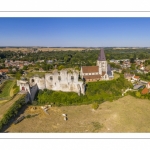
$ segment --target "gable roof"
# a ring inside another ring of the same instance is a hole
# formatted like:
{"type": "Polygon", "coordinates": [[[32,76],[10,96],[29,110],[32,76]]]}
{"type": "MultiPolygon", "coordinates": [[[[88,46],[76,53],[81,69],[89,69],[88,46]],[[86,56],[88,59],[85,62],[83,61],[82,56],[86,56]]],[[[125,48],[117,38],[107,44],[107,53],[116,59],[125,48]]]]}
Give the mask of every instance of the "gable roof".
{"type": "Polygon", "coordinates": [[[82,72],[85,73],[92,73],[99,72],[99,67],[97,66],[82,66],[81,69],[82,67],[82,72]]]}
{"type": "Polygon", "coordinates": [[[134,76],[135,79],[139,79],[141,77],[137,76],[134,76]]]}
{"type": "Polygon", "coordinates": [[[106,61],[104,50],[105,49],[101,48],[100,53],[98,59],[100,61],[106,61]]]}

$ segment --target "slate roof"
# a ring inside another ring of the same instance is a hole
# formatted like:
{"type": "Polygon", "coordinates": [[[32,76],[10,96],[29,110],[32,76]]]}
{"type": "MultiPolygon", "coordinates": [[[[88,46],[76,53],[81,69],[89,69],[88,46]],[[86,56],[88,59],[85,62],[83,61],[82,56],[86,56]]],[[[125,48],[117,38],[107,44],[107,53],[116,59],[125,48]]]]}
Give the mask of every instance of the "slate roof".
{"type": "Polygon", "coordinates": [[[110,69],[110,64],[108,64],[107,67],[107,74],[110,76],[112,76],[111,67],[110,69]]]}
{"type": "Polygon", "coordinates": [[[105,55],[104,50],[105,49],[101,48],[100,53],[98,59],[100,61],[106,61],[106,59],[105,55]]]}

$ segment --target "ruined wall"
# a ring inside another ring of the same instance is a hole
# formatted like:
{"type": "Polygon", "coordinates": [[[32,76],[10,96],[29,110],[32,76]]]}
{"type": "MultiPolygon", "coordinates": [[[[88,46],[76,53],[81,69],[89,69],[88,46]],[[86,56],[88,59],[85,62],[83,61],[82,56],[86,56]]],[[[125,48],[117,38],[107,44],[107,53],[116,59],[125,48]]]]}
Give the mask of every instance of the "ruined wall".
{"type": "MultiPolygon", "coordinates": [[[[79,73],[78,71],[73,70],[69,70],[69,72],[66,68],[66,70],[61,70],[60,72],[56,70],[51,73],[47,73],[45,74],[45,78],[34,77],[30,78],[28,86],[28,89],[30,89],[32,90],[32,86],[33,87],[37,85],[38,89],[42,89],[40,90],[47,89],[57,91],[75,92],[79,94],[81,93],[85,94],[84,93],[83,81],[78,81],[79,73]],[[30,86],[30,88],[29,88],[29,84],[30,86]]],[[[17,84],[20,84],[18,81],[17,84]]],[[[20,89],[21,91],[21,88],[20,89]]]]}
{"type": "Polygon", "coordinates": [[[83,83],[81,80],[79,83],[78,79],[79,73],[76,71],[72,71],[68,72],[68,70],[61,70],[60,72],[56,71],[52,73],[49,73],[45,74],[45,78],[46,88],[50,90],[61,91],[68,91],[77,92],[77,94],[79,90],[78,85],[79,84],[82,89],[82,85],[83,83]]]}
{"type": "Polygon", "coordinates": [[[45,78],[36,77],[32,77],[31,79],[30,77],[30,86],[35,86],[37,83],[38,88],[42,90],[46,88],[45,82],[45,78]]]}

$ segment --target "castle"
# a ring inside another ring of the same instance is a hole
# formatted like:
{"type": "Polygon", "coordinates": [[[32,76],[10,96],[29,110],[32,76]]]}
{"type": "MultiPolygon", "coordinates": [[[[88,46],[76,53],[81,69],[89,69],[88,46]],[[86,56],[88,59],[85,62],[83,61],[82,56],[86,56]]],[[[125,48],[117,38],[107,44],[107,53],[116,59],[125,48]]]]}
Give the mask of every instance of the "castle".
{"type": "MultiPolygon", "coordinates": [[[[52,70],[54,71],[50,73],[45,73],[45,77],[42,78],[38,77],[33,77],[29,79],[29,83],[28,81],[19,80],[18,79],[17,84],[20,88],[20,91],[23,91],[28,93],[28,100],[30,99],[31,101],[35,99],[34,98],[38,89],[45,90],[43,89],[55,90],[53,91],[75,92],[79,94],[77,95],[83,94],[84,96],[85,92],[85,82],[84,84],[83,80],[79,80],[79,71],[72,69],[64,69],[60,71],[56,70],[52,70]]],[[[102,49],[101,48],[100,54],[97,61],[97,66],[83,66],[81,67],[80,76],[83,79],[87,82],[91,81],[104,80],[108,80],[113,78],[113,73],[110,69],[110,67],[107,63],[105,56],[104,50],[102,49]]]]}
{"type": "Polygon", "coordinates": [[[33,101],[35,96],[38,89],[42,90],[47,89],[57,91],[71,92],[75,92],[79,94],[77,95],[83,94],[84,96],[85,92],[85,85],[83,81],[79,81],[79,71],[72,69],[64,69],[60,71],[56,70],[52,71],[54,72],[49,73],[45,73],[45,77],[39,78],[41,77],[33,77],[28,80],[30,81],[17,80],[17,84],[20,88],[20,91],[25,92],[26,92],[29,94],[28,99],[31,101],[33,101]]]}

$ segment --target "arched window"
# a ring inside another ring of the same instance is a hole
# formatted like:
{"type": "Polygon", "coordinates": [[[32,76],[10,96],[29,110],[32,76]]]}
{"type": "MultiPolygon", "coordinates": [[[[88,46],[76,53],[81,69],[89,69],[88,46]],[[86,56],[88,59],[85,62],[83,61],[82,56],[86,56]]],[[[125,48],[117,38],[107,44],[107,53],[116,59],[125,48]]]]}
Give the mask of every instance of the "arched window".
{"type": "Polygon", "coordinates": [[[74,76],[71,76],[71,80],[73,81],[74,80],[74,76]]]}
{"type": "Polygon", "coordinates": [[[33,82],[34,82],[34,79],[30,80],[33,82]]]}
{"type": "Polygon", "coordinates": [[[50,80],[52,81],[53,80],[53,76],[50,76],[50,80]]]}
{"type": "Polygon", "coordinates": [[[61,80],[61,76],[58,76],[58,80],[60,81],[61,80]]]}

